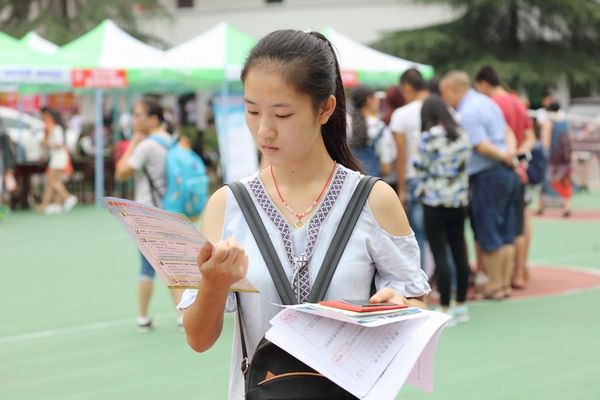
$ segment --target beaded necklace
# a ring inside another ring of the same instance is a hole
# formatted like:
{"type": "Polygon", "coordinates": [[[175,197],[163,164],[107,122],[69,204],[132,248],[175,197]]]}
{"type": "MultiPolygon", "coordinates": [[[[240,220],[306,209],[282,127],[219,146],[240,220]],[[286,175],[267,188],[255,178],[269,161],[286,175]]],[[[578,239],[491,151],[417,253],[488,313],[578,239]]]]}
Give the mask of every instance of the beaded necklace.
{"type": "Polygon", "coordinates": [[[279,189],[273,172],[272,165],[270,167],[270,171],[274,185],[280,200],[289,212],[293,214],[297,218],[297,222],[293,225],[296,229],[300,229],[304,226],[304,222],[301,220],[306,216],[316,207],[330,182],[336,168],[337,163],[334,161],[333,167],[322,189],[316,198],[310,206],[303,213],[299,213],[292,209],[287,202],[283,197],[279,189]]]}

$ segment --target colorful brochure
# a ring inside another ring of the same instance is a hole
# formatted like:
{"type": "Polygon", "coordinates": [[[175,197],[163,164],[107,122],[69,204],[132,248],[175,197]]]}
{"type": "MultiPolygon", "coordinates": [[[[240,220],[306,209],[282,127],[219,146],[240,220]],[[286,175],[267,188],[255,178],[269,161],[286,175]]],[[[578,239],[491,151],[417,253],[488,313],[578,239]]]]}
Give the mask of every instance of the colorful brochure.
{"type": "MultiPolygon", "coordinates": [[[[146,258],[163,281],[171,288],[197,288],[201,277],[197,262],[197,257],[201,249],[208,240],[201,234],[187,217],[151,206],[120,198],[106,197],[105,203],[109,211],[125,229],[128,234],[134,241],[139,250],[146,258]]],[[[236,291],[257,292],[256,288],[245,278],[232,285],[231,290],[236,291]]]]}

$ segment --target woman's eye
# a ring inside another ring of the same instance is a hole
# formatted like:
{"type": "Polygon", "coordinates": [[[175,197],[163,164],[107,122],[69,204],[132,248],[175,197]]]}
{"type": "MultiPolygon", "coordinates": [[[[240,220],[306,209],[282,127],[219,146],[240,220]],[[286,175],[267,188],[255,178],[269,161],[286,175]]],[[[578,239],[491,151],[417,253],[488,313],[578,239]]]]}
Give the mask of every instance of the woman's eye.
{"type": "Polygon", "coordinates": [[[258,112],[256,111],[247,110],[248,114],[253,115],[258,115],[258,112]]]}
{"type": "Polygon", "coordinates": [[[277,118],[287,118],[291,116],[293,114],[287,114],[283,115],[276,115],[277,118]]]}

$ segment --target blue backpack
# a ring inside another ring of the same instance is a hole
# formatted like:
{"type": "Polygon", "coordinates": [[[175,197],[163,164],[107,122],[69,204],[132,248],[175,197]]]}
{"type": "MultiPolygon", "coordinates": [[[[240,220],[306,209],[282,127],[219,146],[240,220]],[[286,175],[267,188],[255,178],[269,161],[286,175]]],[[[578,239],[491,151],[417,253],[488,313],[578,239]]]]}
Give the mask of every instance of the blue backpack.
{"type": "MultiPolygon", "coordinates": [[[[167,149],[166,168],[166,191],[162,195],[154,186],[151,179],[149,179],[152,192],[158,193],[161,198],[162,208],[166,210],[183,214],[191,218],[199,216],[202,212],[208,198],[208,190],[209,180],[206,174],[206,168],[202,159],[195,153],[191,150],[178,145],[177,140],[175,140],[170,143],[165,139],[155,136],[151,136],[148,138],[157,142],[167,149]]],[[[149,178],[148,174],[145,175],[149,178]]]]}

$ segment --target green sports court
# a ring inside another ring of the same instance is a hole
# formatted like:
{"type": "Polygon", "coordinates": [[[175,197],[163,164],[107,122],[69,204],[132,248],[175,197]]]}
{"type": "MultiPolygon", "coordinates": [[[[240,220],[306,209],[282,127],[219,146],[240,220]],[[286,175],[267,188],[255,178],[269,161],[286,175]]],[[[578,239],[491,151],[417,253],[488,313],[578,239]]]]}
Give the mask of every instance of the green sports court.
{"type": "MultiPolygon", "coordinates": [[[[106,210],[82,205],[69,214],[48,216],[16,211],[0,222],[0,400],[71,399],[190,399],[217,400],[226,399],[233,318],[228,314],[221,340],[206,354],[197,354],[187,347],[183,333],[176,328],[175,315],[165,288],[157,285],[151,308],[157,327],[152,333],[139,334],[135,326],[138,259],[133,243],[106,210]]],[[[564,288],[546,295],[471,304],[471,322],[445,330],[439,343],[435,366],[435,393],[430,395],[405,386],[398,399],[499,399],[590,400],[600,398],[600,285],[582,290],[564,288]]],[[[600,273],[600,191],[574,196],[574,215],[569,219],[556,217],[533,218],[534,236],[530,258],[535,282],[536,265],[564,267],[565,271],[589,272],[589,282],[597,281],[600,273]]]]}

